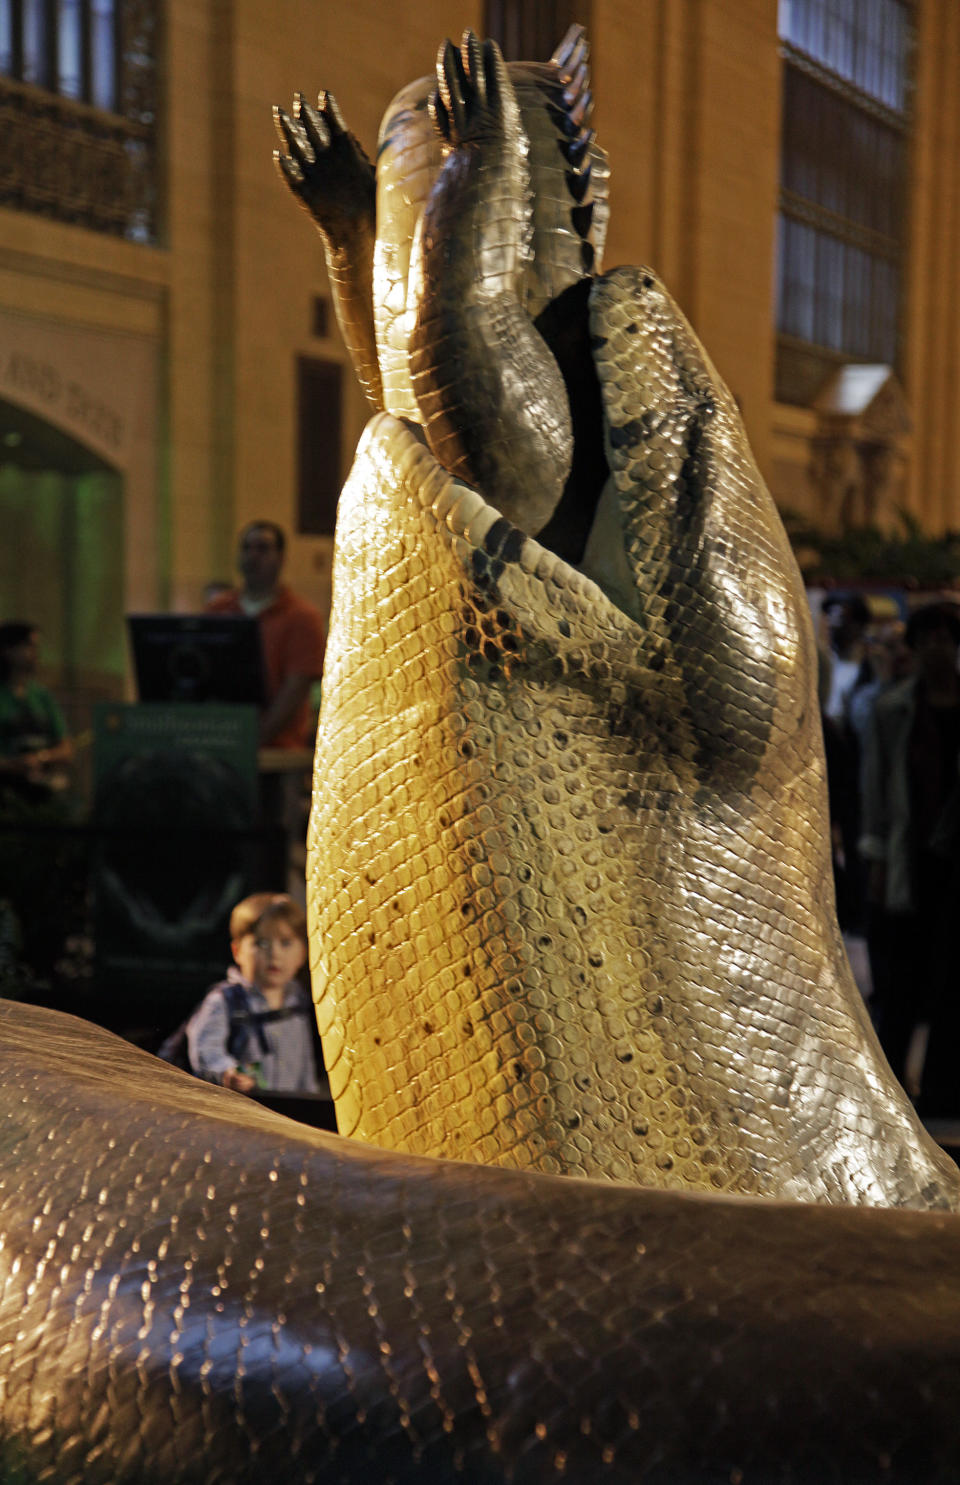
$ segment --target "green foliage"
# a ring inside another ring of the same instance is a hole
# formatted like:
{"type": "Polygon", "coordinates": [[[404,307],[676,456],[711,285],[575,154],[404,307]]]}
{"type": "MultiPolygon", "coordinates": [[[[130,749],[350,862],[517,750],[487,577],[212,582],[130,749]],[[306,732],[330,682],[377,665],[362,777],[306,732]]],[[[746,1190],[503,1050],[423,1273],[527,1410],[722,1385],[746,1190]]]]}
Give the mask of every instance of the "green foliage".
{"type": "Polygon", "coordinates": [[[827,581],[876,580],[925,589],[947,586],[960,579],[960,532],[950,531],[936,538],[925,534],[914,516],[900,507],[897,512],[898,529],[883,532],[875,526],[849,527],[834,535],[828,535],[794,511],[783,512],[784,524],[805,580],[812,584],[827,581]]]}

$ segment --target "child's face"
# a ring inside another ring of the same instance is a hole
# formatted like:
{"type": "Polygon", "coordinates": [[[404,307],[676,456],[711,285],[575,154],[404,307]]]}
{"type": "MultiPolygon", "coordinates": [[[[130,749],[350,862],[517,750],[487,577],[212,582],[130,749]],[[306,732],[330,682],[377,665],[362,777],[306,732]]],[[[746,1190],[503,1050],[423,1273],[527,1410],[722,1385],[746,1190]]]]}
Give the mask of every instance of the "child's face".
{"type": "Polygon", "coordinates": [[[306,953],[302,940],[283,921],[266,925],[256,933],[252,932],[233,942],[232,949],[236,963],[244,978],[263,990],[280,988],[294,977],[305,961],[306,953]]]}

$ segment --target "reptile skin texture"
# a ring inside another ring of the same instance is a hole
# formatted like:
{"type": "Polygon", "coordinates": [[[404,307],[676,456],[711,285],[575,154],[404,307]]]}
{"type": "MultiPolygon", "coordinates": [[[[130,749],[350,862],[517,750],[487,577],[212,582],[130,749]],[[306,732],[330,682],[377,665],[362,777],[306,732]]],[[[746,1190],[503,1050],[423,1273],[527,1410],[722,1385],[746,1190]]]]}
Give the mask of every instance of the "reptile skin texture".
{"type": "MultiPolygon", "coordinates": [[[[369,425],[340,503],[308,864],[314,994],[341,1132],[399,1151],[659,1186],[874,1205],[956,1208],[960,1195],[956,1169],[925,1134],[881,1054],[847,963],[835,916],[813,638],[803,587],[774,505],[755,466],[736,406],[676,304],[650,269],[619,269],[586,282],[587,343],[599,386],[607,475],[577,568],[529,535],[548,519],[533,470],[544,465],[533,437],[571,415],[565,397],[530,368],[553,356],[523,306],[537,178],[509,73],[495,48],[467,34],[460,53],[441,47],[430,114],[447,150],[428,193],[422,172],[422,124],[413,127],[413,187],[427,197],[413,232],[409,294],[421,296],[408,346],[424,431],[385,412],[369,425]],[[492,454],[478,461],[470,448],[486,438],[492,454]],[[457,478],[465,464],[477,466],[469,488],[457,478]]],[[[395,181],[409,108],[387,113],[395,181]]]]}
{"type": "MultiPolygon", "coordinates": [[[[483,207],[493,273],[472,271],[470,290],[500,276],[505,236],[513,238],[521,260],[516,297],[530,320],[584,274],[585,265],[599,268],[606,234],[609,168],[590,127],[586,43],[576,27],[567,47],[557,48],[562,64],[509,63],[507,67],[519,116],[520,199],[504,198],[504,170],[494,170],[490,161],[483,162],[483,207]]],[[[383,407],[397,416],[420,422],[424,420],[411,384],[410,344],[423,291],[411,269],[422,249],[423,212],[444,156],[444,137],[432,121],[427,104],[437,89],[437,77],[424,77],[404,88],[387,108],[379,133],[376,178],[377,203],[373,285],[373,312],[384,390],[383,407]]]]}
{"type": "Polygon", "coordinates": [[[649,1190],[396,1155],[301,1127],[168,1067],[90,1025],[35,1008],[0,1002],[0,1139],[0,1479],[11,1485],[250,1485],[275,1478],[289,1485],[592,1485],[954,1485],[960,1473],[960,1225],[953,1216],[751,1200],[649,1190]]]}
{"type": "MultiPolygon", "coordinates": [[[[441,49],[429,115],[442,147],[415,193],[406,289],[416,313],[395,325],[403,377],[378,359],[372,172],[330,98],[279,117],[287,183],[316,217],[335,268],[338,310],[375,406],[341,502],[310,844],[309,887],[315,996],[342,1135],[309,1131],[164,1065],[97,1028],[38,1008],[0,1003],[0,1483],[8,1485],[536,1485],[955,1485],[960,1476],[960,1231],[957,1171],[925,1136],[883,1061],[847,968],[833,912],[810,628],[798,575],[729,394],[656,274],[627,268],[594,278],[587,217],[571,217],[580,254],[539,308],[530,257],[542,164],[497,49],[471,38],[441,49]],[[526,415],[539,398],[552,428],[546,498],[526,466],[505,516],[496,493],[548,425],[526,415]],[[514,375],[541,359],[540,333],[562,374],[526,388],[514,375]],[[451,241],[454,294],[423,226],[451,241]],[[389,407],[399,388],[416,401],[416,419],[389,407]],[[485,343],[491,304],[510,333],[485,343]],[[508,218],[502,256],[487,202],[508,218]],[[472,178],[489,165],[497,178],[490,196],[472,178]],[[567,417],[574,443],[559,495],[567,417]]],[[[550,62],[545,109],[565,178],[587,158],[585,45],[576,30],[550,62]]],[[[406,127],[395,119],[398,182],[406,127]]]]}

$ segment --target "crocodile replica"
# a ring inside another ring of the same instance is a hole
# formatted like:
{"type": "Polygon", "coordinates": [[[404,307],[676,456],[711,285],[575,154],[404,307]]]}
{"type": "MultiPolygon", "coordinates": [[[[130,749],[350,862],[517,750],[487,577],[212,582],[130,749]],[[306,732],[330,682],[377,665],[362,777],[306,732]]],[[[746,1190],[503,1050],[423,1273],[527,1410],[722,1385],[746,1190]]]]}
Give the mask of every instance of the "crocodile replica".
{"type": "Polygon", "coordinates": [[[386,114],[375,176],[329,95],[279,114],[282,171],[323,232],[344,330],[375,411],[342,499],[309,863],[315,994],[342,1135],[307,1130],[165,1066],[92,1026],[30,1006],[0,1005],[0,1480],[8,1485],[245,1485],[277,1474],[294,1484],[572,1481],[659,1485],[909,1485],[960,1479],[960,1232],[957,1172],[925,1136],[883,1063],[848,973],[833,915],[809,627],[795,567],[728,392],[654,272],[600,273],[607,166],[590,132],[585,40],[575,29],[547,65],[504,65],[491,43],[442,48],[435,79],[407,88],[386,114]]]}

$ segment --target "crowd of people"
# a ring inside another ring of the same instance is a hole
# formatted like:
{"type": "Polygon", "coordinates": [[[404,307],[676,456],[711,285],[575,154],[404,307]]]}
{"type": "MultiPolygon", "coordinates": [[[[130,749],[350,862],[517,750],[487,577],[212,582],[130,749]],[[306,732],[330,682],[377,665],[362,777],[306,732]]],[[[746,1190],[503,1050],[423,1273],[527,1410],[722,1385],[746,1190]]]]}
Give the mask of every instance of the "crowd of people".
{"type": "MultiPolygon", "coordinates": [[[[869,972],[860,978],[885,1054],[925,1116],[960,1116],[960,1089],[953,1064],[960,1010],[953,970],[953,921],[960,895],[960,603],[938,601],[916,608],[906,617],[874,613],[862,595],[832,594],[822,602],[819,687],[825,744],[838,915],[850,948],[865,943],[869,972]],[[922,1078],[916,1082],[917,1029],[928,1028],[922,1078]]],[[[304,1058],[300,1022],[306,1003],[296,981],[306,953],[302,913],[290,900],[271,893],[246,899],[235,908],[229,932],[235,964],[227,980],[211,989],[189,1025],[190,1058],[199,1074],[249,1092],[258,1076],[274,1086],[316,1087],[316,1073],[304,1058]],[[262,1055],[238,1061],[230,1047],[252,1037],[262,1055]]],[[[208,613],[254,616],[261,636],[267,689],[259,723],[259,746],[276,750],[309,748],[314,721],[310,695],[323,670],[324,632],[320,612],[282,581],[286,544],[283,528],[268,520],[255,520],[238,535],[238,585],[217,584],[204,605],[208,613]]],[[[0,820],[50,817],[58,808],[74,752],[64,717],[51,691],[37,680],[39,631],[29,620],[0,623],[0,820]]]]}
{"type": "MultiPolygon", "coordinates": [[[[245,886],[281,890],[302,879],[311,746],[324,652],[324,627],[320,611],[283,581],[287,541],[282,527],[267,519],[250,522],[238,535],[236,587],[220,582],[203,603],[211,615],[252,618],[260,639],[263,685],[257,735],[238,731],[234,751],[205,754],[191,719],[177,732],[171,712],[160,735],[109,752],[104,728],[126,725],[102,714],[96,726],[104,747],[93,760],[94,789],[78,787],[74,758],[95,732],[72,737],[60,705],[38,674],[41,637],[37,624],[16,619],[0,627],[0,994],[30,993],[31,986],[57,985],[65,975],[109,1000],[107,961],[130,955],[137,961],[141,986],[177,953],[194,967],[213,958],[213,929],[245,886]],[[239,754],[240,737],[256,745],[257,801],[248,797],[253,760],[239,754]],[[133,787],[122,797],[118,773],[133,787]]],[[[210,647],[197,653],[208,664],[219,652],[210,647]]]]}
{"type": "Polygon", "coordinates": [[[956,990],[953,979],[953,916],[960,902],[960,605],[945,600],[914,608],[905,621],[873,618],[864,597],[856,594],[830,597],[824,604],[825,633],[821,650],[821,694],[839,918],[848,941],[865,940],[869,964],[870,1009],[883,1049],[897,1077],[913,1093],[924,1117],[960,1117],[960,1091],[955,1068],[956,990]],[[918,1074],[915,1037],[926,1027],[926,1051],[918,1074]]]}
{"type": "MultiPolygon", "coordinates": [[[[321,612],[281,580],[287,544],[283,528],[270,520],[255,520],[244,527],[239,536],[237,564],[241,582],[235,587],[219,583],[205,605],[206,612],[253,616],[258,622],[265,670],[266,696],[259,723],[259,746],[283,750],[311,747],[314,717],[310,702],[312,689],[322,676],[325,638],[321,612]]],[[[50,689],[37,681],[40,639],[39,626],[23,619],[0,622],[0,809],[9,814],[19,806],[42,806],[65,787],[74,747],[62,711],[50,689]]]]}

